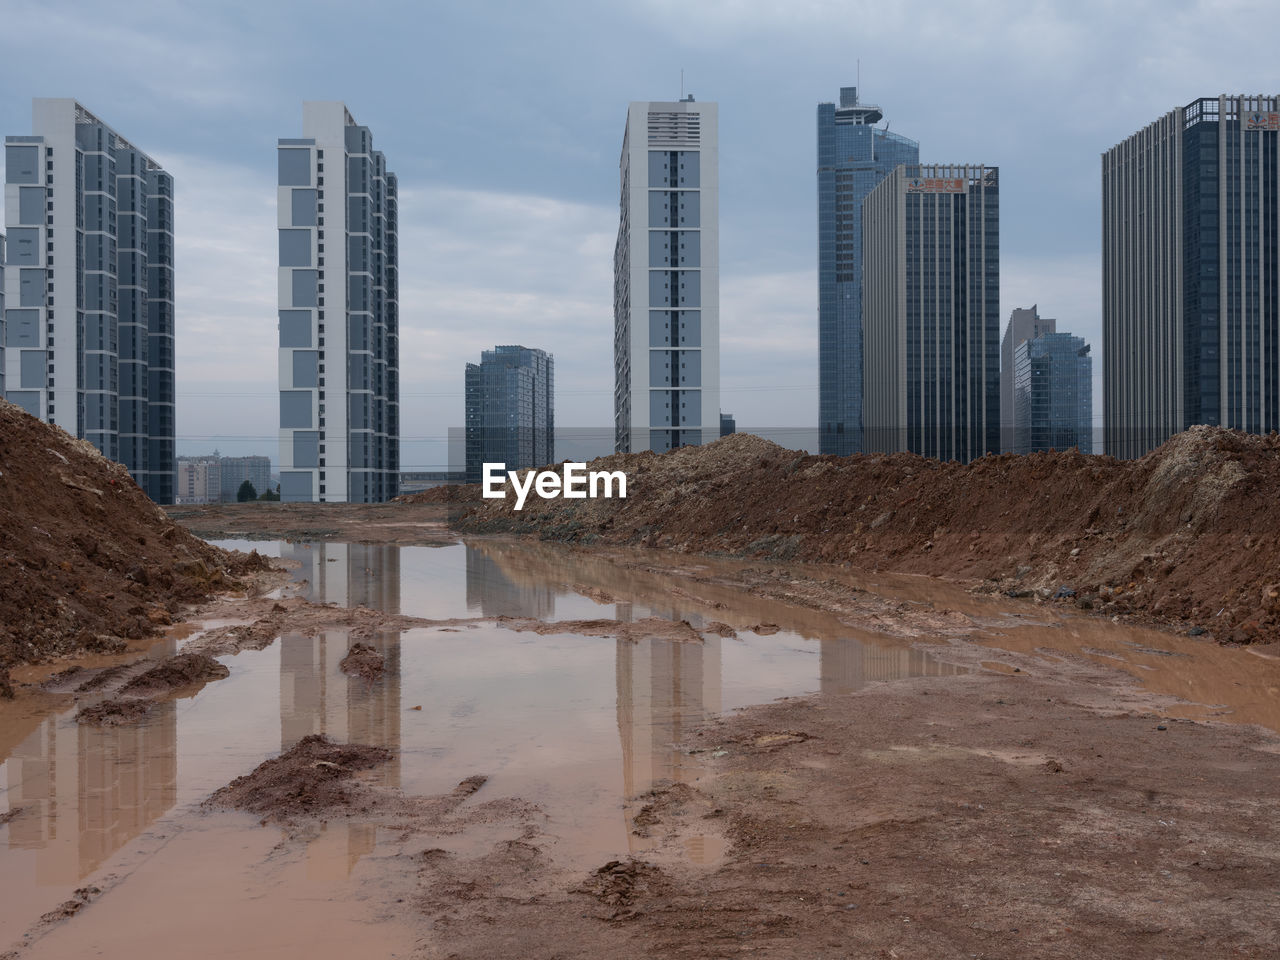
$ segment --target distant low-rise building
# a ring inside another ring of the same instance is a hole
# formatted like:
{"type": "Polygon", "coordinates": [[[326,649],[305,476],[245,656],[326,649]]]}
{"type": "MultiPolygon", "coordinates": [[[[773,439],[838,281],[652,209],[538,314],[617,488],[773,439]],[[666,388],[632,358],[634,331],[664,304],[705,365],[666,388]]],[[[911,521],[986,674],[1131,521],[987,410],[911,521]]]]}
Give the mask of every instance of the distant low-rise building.
{"type": "Polygon", "coordinates": [[[460,485],[466,482],[464,471],[449,471],[422,471],[402,472],[400,476],[400,496],[424,491],[438,486],[449,485],[460,485]]]}
{"type": "Polygon", "coordinates": [[[727,414],[721,411],[720,416],[720,437],[724,437],[736,433],[736,421],[732,414],[727,414]]]}
{"type": "Polygon", "coordinates": [[[210,455],[177,458],[177,485],[175,502],[180,504],[197,503],[236,502],[241,485],[246,479],[253,485],[255,497],[275,488],[271,473],[271,459],[265,456],[223,457],[216,450],[210,455]]]}
{"type": "Polygon", "coordinates": [[[221,468],[220,459],[216,455],[202,457],[179,457],[177,461],[177,488],[175,492],[175,503],[180,504],[202,504],[219,502],[221,498],[221,468]]]}
{"type": "Polygon", "coordinates": [[[253,485],[256,496],[275,489],[271,479],[271,462],[268,456],[247,456],[245,457],[220,457],[220,497],[223,502],[235,502],[242,483],[247,480],[253,485]]]}

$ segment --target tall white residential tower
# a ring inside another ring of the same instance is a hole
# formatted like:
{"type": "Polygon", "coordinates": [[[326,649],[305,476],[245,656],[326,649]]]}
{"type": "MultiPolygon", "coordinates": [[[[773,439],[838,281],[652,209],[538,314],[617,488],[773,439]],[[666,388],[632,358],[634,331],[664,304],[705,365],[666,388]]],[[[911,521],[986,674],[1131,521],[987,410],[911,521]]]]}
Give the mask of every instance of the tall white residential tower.
{"type": "Polygon", "coordinates": [[[397,495],[399,474],[397,184],[381,152],[373,150],[370,130],[357,124],[342,102],[304,102],[302,138],[278,140],[280,464],[282,500],[318,502],[382,502],[397,495]]]}
{"type": "Polygon", "coordinates": [[[5,215],[8,237],[7,286],[4,332],[4,390],[7,399],[34,415],[94,444],[105,456],[123,463],[146,493],[158,503],[173,503],[176,470],[174,372],[173,179],[160,165],[73,99],[34,99],[32,135],[6,136],[5,215]]]}
{"type": "Polygon", "coordinates": [[[621,180],[620,217],[614,269],[615,449],[619,452],[660,451],[718,438],[720,418],[718,220],[718,112],[716,103],[696,103],[691,96],[680,102],[633,102],[629,106],[620,164],[621,180]]]}

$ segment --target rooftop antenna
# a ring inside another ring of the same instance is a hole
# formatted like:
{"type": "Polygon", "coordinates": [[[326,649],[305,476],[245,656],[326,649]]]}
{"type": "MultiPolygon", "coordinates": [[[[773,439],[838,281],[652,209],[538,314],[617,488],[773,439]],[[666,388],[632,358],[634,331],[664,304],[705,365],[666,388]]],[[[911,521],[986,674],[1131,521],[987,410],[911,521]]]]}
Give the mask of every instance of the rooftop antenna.
{"type": "Polygon", "coordinates": [[[683,100],[684,98],[684,70],[685,69],[681,68],[680,73],[680,99],[683,100]]]}
{"type": "MultiPolygon", "coordinates": [[[[857,90],[861,91],[860,90],[861,86],[860,77],[860,58],[858,58],[856,62],[857,62],[856,76],[857,90]]],[[[859,95],[855,92],[855,98],[859,95]]],[[[856,104],[856,98],[855,100],[855,106],[856,104]]]]}

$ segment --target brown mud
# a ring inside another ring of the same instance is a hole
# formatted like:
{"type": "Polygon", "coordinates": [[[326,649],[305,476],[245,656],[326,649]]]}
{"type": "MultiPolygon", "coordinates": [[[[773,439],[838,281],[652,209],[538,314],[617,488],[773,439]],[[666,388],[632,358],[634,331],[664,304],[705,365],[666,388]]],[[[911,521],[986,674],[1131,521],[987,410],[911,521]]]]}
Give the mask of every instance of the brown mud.
{"type": "MultiPolygon", "coordinates": [[[[585,594],[627,595],[626,584],[653,581],[735,622],[709,621],[705,632],[790,628],[784,608],[800,620],[831,617],[908,640],[950,639],[933,652],[973,673],[871,685],[852,695],[787,699],[698,725],[680,746],[702,773],[693,783],[665,783],[630,801],[630,828],[644,852],[585,867],[558,858],[537,809],[517,798],[494,798],[479,813],[471,807],[485,780],[478,775],[442,797],[417,798],[360,779],[353,764],[317,756],[288,764],[253,813],[290,823],[305,838],[307,823],[331,818],[396,828],[403,842],[383,863],[382,898],[405,906],[420,930],[423,958],[463,958],[818,957],[979,956],[1001,958],[1272,956],[1280,946],[1280,924],[1274,920],[1275,848],[1280,839],[1280,738],[1256,727],[1178,718],[1188,705],[1154,674],[1154,690],[1111,664],[1126,649],[1144,670],[1174,669],[1198,647],[1215,659],[1254,659],[1249,651],[1208,647],[1188,638],[1163,649],[1110,637],[1123,629],[1078,615],[1049,623],[1023,623],[990,601],[914,578],[867,582],[830,568],[699,562],[675,555],[594,548],[578,562],[570,549],[513,544],[511,569],[524,553],[560,555],[566,582],[585,594]],[[613,579],[586,579],[586,560],[615,570],[613,579]],[[328,785],[339,791],[335,804],[306,800],[328,785]],[[719,836],[717,854],[691,858],[690,851],[719,836]]],[[[678,620],[549,622],[493,617],[506,628],[632,638],[629,631],[697,642],[698,631],[678,620]]],[[[374,632],[386,614],[263,598],[235,601],[263,612],[262,633],[339,617],[374,632]]],[[[1280,710],[1240,715],[1280,726],[1280,710]]],[[[1211,703],[1230,693],[1191,689],[1211,703]]]]}
{"type": "Polygon", "coordinates": [[[138,723],[150,716],[154,702],[176,696],[191,696],[207,683],[226,678],[231,673],[227,667],[206,654],[186,652],[156,662],[147,658],[95,670],[74,666],[54,674],[42,686],[45,691],[59,693],[72,692],[85,695],[108,694],[107,698],[83,704],[75,716],[78,723],[95,726],[117,726],[138,723]]]}
{"type": "Polygon", "coordinates": [[[627,856],[575,871],[558,862],[533,810],[517,801],[495,802],[463,824],[449,821],[485,783],[482,776],[465,781],[451,794],[419,801],[369,787],[327,803],[301,801],[321,786],[353,784],[341,746],[328,744],[320,767],[311,755],[299,756],[248,809],[268,817],[337,817],[387,823],[389,809],[404,842],[383,868],[395,881],[382,893],[410,906],[423,928],[424,958],[729,958],[885,958],[975,956],[999,958],[1274,956],[1280,942],[1274,907],[1276,843],[1280,842],[1280,743],[1258,730],[1168,719],[1151,699],[1110,679],[1116,701],[1104,704],[1077,669],[1052,676],[979,674],[874,685],[850,696],[793,698],[702,724],[683,745],[705,768],[697,783],[661,784],[640,799],[632,831],[659,841],[642,856],[627,856]],[[727,852],[707,868],[675,855],[704,840],[710,823],[726,836],[727,852]],[[482,824],[499,835],[458,846],[449,837],[482,824]]]}
{"type": "Polygon", "coordinates": [[[745,434],[664,454],[615,455],[592,462],[591,469],[623,470],[629,478],[626,499],[529,499],[518,513],[511,498],[481,500],[478,486],[438,488],[405,498],[407,507],[436,503],[463,509],[457,525],[464,532],[515,534],[583,544],[641,544],[679,551],[849,565],[981,582],[987,591],[1072,604],[1107,615],[1152,620],[1237,643],[1280,639],[1280,513],[1259,507],[1280,495],[1280,437],[1251,435],[1219,428],[1194,427],[1138,461],[1122,461],[1073,451],[989,456],[968,465],[907,455],[812,456],[745,434]]]}
{"type": "Polygon", "coordinates": [[[386,659],[383,654],[369,644],[356,642],[349,648],[348,652],[340,662],[338,667],[345,673],[371,681],[379,679],[386,672],[386,659]]]}
{"type": "Polygon", "coordinates": [[[268,819],[289,820],[300,815],[315,816],[368,812],[380,802],[374,791],[355,780],[355,774],[391,760],[392,752],[383,747],[354,744],[338,744],[317,733],[303,738],[287,751],[262,763],[253,771],[215,792],[205,803],[211,808],[224,807],[245,810],[268,819]]]}
{"type": "Polygon", "coordinates": [[[367,504],[322,504],[255,501],[247,503],[169,506],[165,509],[169,517],[198,536],[213,540],[243,539],[254,540],[279,539],[293,541],[336,541],[352,543],[393,543],[427,545],[444,545],[455,542],[446,520],[446,512],[433,505],[414,506],[397,503],[367,504]]]}
{"type": "MultiPolygon", "coordinates": [[[[1275,850],[1280,841],[1280,717],[1267,649],[1214,646],[1122,627],[1063,608],[1038,608],[972,595],[953,583],[775,559],[791,550],[740,543],[733,518],[706,548],[755,557],[744,562],[691,557],[698,523],[669,502],[661,512],[672,520],[663,534],[624,535],[630,519],[600,519],[599,541],[573,533],[570,546],[492,543],[514,583],[523,565],[559,571],[560,582],[602,604],[662,591],[714,616],[696,630],[688,620],[606,618],[551,623],[531,618],[483,618],[507,629],[700,643],[703,636],[813,629],[907,646],[927,643],[931,656],[945,659],[955,675],[870,684],[851,694],[790,698],[683,728],[677,745],[693,773],[625,800],[632,849],[583,864],[566,855],[547,828],[547,814],[519,797],[490,795],[489,770],[435,796],[408,796],[379,774],[395,751],[309,737],[221,789],[206,807],[231,808],[253,818],[227,849],[263,848],[263,864],[300,859],[340,827],[380,839],[353,897],[414,930],[416,957],[1269,957],[1280,951],[1275,850]],[[682,552],[628,549],[608,544],[660,542],[682,552]]],[[[429,620],[263,592],[282,583],[278,570],[253,574],[246,593],[205,602],[190,613],[215,625],[186,640],[182,654],[228,655],[338,626],[350,644],[367,643],[385,630],[465,625],[481,620],[429,620]]],[[[77,894],[34,926],[14,957],[81,955],[112,925],[156,911],[143,870],[77,894]]],[[[103,658],[35,682],[33,668],[19,667],[18,699],[40,702],[77,693],[106,703],[147,703],[122,697],[156,662],[115,664],[103,658]]],[[[969,536],[935,535],[927,548],[890,550],[891,535],[910,540],[912,524],[891,519],[869,566],[918,571],[912,564],[950,557],[938,570],[970,583],[984,548],[969,536]]],[[[1240,465],[1247,476],[1192,496],[1196,509],[1230,520],[1241,507],[1233,490],[1271,468],[1240,465]]],[[[1141,528],[1112,529],[1111,553],[1080,562],[1104,566],[1146,536],[1141,528]]],[[[363,508],[324,507],[334,531],[369,526],[363,508]]],[[[1182,482],[1201,489],[1206,475],[1234,475],[1230,458],[1192,460],[1205,470],[1182,482]]],[[[1159,542],[1189,564],[1202,544],[1217,542],[1201,530],[1200,540],[1159,542]]],[[[1061,503],[1051,503],[1045,543],[1065,545],[1061,503]]],[[[876,508],[913,486],[912,474],[897,476],[898,490],[868,486],[876,508]]],[[[748,437],[702,449],[703,455],[755,449],[748,437]]],[[[1021,541],[988,509],[995,544],[1021,541]]],[[[1081,458],[1085,475],[1114,468],[1104,458],[1081,458]]],[[[425,525],[385,534],[423,544],[425,525]]],[[[804,529],[821,523],[815,503],[805,504],[804,529]]],[[[690,499],[708,496],[703,479],[688,481],[690,499]]],[[[915,458],[878,458],[886,471],[915,458]]],[[[774,468],[747,460],[746,476],[774,468]]],[[[555,536],[555,525],[517,528],[555,536]]],[[[160,685],[157,698],[190,688],[160,685]]],[[[809,457],[793,473],[830,460],[809,457]]],[[[1152,608],[1130,606],[1129,614],[1155,616],[1152,608]]],[[[804,558],[808,532],[793,545],[804,558]]]]}
{"type": "Polygon", "coordinates": [[[157,665],[130,679],[120,690],[122,696],[155,697],[194,685],[225,678],[230,672],[227,667],[205,654],[186,652],[168,658],[157,665]]]}
{"type": "Polygon", "coordinates": [[[728,957],[746,954],[771,957],[1271,957],[1280,945],[1274,911],[1275,845],[1280,839],[1280,759],[1273,736],[1163,719],[1159,713],[1103,710],[1076,701],[1071,682],[976,676],[878,686],[848,697],[789,700],[705,725],[687,746],[705,757],[709,774],[697,784],[658,789],[643,829],[671,828],[673,841],[690,832],[687,809],[696,806],[693,823],[721,821],[732,843],[724,865],[705,872],[680,871],[646,861],[606,862],[558,903],[490,899],[467,910],[471,922],[449,927],[456,957],[518,956],[510,931],[529,937],[529,957],[728,957]]]}
{"type": "Polygon", "coordinates": [[[30,416],[12,404],[0,400],[0,696],[4,691],[6,671],[15,664],[39,662],[72,652],[117,652],[171,624],[183,605],[236,586],[237,578],[266,564],[259,556],[222,552],[179,527],[143,493],[121,465],[103,458],[92,446],[30,416]]]}
{"type": "Polygon", "coordinates": [[[113,726],[128,725],[140,722],[150,715],[152,704],[146,700],[137,700],[109,699],[83,707],[77,712],[76,721],[81,724],[96,726],[113,726]]]}

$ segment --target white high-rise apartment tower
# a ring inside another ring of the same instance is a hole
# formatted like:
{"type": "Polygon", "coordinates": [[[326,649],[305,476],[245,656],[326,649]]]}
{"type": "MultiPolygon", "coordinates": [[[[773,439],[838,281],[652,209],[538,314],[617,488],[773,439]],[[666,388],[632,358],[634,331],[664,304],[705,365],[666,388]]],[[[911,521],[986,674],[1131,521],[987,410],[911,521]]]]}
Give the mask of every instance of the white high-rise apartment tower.
{"type": "Polygon", "coordinates": [[[615,449],[620,452],[659,451],[717,439],[720,419],[718,221],[718,112],[716,103],[696,103],[691,96],[679,102],[633,102],[629,106],[621,158],[620,226],[615,250],[614,327],[615,375],[615,449]]]}
{"type": "Polygon", "coordinates": [[[381,153],[372,149],[371,131],[357,124],[342,102],[304,102],[302,138],[278,140],[280,467],[282,501],[381,502],[397,495],[399,475],[397,182],[381,153]]]}
{"type": "Polygon", "coordinates": [[[73,99],[34,99],[32,135],[6,136],[5,215],[8,236],[7,283],[3,348],[5,398],[32,414],[89,441],[107,457],[124,464],[140,487],[157,503],[173,503],[175,478],[174,267],[173,179],[160,165],[73,99]]]}

